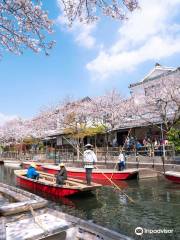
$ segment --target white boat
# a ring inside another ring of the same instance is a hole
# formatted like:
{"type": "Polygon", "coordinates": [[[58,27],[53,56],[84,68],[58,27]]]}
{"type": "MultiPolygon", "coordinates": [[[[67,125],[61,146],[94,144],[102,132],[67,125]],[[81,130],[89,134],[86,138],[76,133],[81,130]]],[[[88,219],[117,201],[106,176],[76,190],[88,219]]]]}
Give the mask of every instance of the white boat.
{"type": "Polygon", "coordinates": [[[70,240],[74,240],[78,239],[85,240],[133,240],[126,236],[121,234],[88,221],[80,219],[62,212],[56,211],[52,209],[46,208],[42,208],[47,205],[47,201],[35,195],[20,189],[0,183],[0,193],[10,196],[14,198],[15,202],[6,203],[0,207],[0,239],[3,240],[70,240]]]}
{"type": "Polygon", "coordinates": [[[33,239],[40,240],[40,239],[47,240],[74,240],[78,239],[85,240],[96,240],[94,239],[103,240],[132,240],[132,238],[126,236],[116,232],[100,226],[91,222],[80,219],[67,214],[47,208],[42,210],[38,210],[30,215],[25,215],[18,219],[18,217],[14,217],[14,219],[11,217],[8,221],[8,217],[4,220],[4,224],[6,227],[1,226],[5,231],[6,239],[11,240],[35,240],[33,239]]]}
{"type": "Polygon", "coordinates": [[[21,161],[17,160],[4,160],[4,164],[5,166],[14,167],[20,167],[22,163],[21,161]]]}

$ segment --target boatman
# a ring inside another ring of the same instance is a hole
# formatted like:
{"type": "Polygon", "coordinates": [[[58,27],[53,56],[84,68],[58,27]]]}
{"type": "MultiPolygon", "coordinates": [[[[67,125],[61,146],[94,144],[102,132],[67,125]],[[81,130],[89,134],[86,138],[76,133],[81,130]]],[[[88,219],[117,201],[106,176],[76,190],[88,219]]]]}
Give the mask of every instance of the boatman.
{"type": "Polygon", "coordinates": [[[93,146],[91,144],[88,144],[86,145],[85,146],[86,151],[85,149],[84,153],[84,167],[86,171],[86,177],[87,185],[91,185],[91,181],[92,169],[94,168],[94,164],[97,162],[97,158],[95,154],[92,149],[93,146]]]}
{"type": "Polygon", "coordinates": [[[64,163],[60,163],[60,169],[56,177],[56,184],[61,185],[63,185],[65,180],[67,180],[67,171],[65,167],[65,164],[64,163]]]}
{"type": "Polygon", "coordinates": [[[29,178],[38,180],[39,178],[39,174],[36,170],[36,164],[35,163],[31,163],[31,164],[28,169],[27,173],[27,177],[29,178]]]}

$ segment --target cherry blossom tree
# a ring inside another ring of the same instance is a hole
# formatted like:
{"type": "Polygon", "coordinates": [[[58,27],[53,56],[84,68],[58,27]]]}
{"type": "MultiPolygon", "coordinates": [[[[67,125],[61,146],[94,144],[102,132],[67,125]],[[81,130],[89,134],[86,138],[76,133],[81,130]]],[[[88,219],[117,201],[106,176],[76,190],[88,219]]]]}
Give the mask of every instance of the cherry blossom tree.
{"type": "Polygon", "coordinates": [[[129,10],[130,12],[134,10],[138,7],[138,1],[136,0],[109,0],[111,1],[103,0],[83,0],[85,1],[79,0],[58,0],[62,10],[64,11],[64,14],[67,18],[70,24],[72,24],[74,20],[78,19],[82,22],[86,22],[87,23],[92,22],[98,19],[99,12],[106,16],[109,16],[113,18],[122,20],[127,18],[126,14],[129,10]]]}
{"type": "Polygon", "coordinates": [[[127,116],[127,113],[128,107],[126,99],[115,89],[108,92],[104,95],[103,96],[99,96],[93,99],[93,111],[94,119],[96,120],[97,124],[102,124],[100,125],[104,126],[106,139],[106,144],[108,150],[109,140],[112,141],[108,138],[111,136],[113,130],[115,130],[123,126],[127,116]]]}
{"type": "MultiPolygon", "coordinates": [[[[42,50],[48,55],[49,50],[53,47],[55,41],[48,41],[46,37],[47,33],[52,33],[52,29],[53,21],[49,19],[48,14],[44,9],[42,5],[43,1],[39,0],[0,0],[0,52],[2,56],[2,50],[7,50],[13,53],[18,54],[22,54],[25,48],[29,48],[36,52],[42,50]]],[[[94,21],[97,17],[100,8],[104,14],[110,16],[114,18],[123,19],[126,17],[126,10],[131,11],[137,8],[138,4],[136,0],[115,0],[107,1],[97,0],[99,1],[89,0],[82,1],[76,0],[59,0],[58,3],[60,3],[62,9],[70,24],[72,24],[75,19],[86,22],[86,23],[94,21]]]]}
{"type": "MultiPolygon", "coordinates": [[[[155,85],[149,85],[149,87],[145,89],[145,93],[144,98],[141,98],[141,102],[137,102],[132,103],[131,108],[134,117],[143,123],[148,123],[154,125],[159,125],[161,122],[163,125],[164,131],[167,132],[179,121],[180,117],[180,78],[178,71],[175,75],[164,76],[157,80],[155,85]]],[[[132,101],[133,102],[133,98],[132,101]]]]}
{"type": "Polygon", "coordinates": [[[105,95],[97,97],[93,99],[93,111],[95,119],[106,127],[108,131],[114,130],[115,128],[120,126],[126,114],[126,110],[125,112],[126,106],[126,102],[125,100],[118,91],[114,89],[114,90],[107,92],[105,95]]]}
{"type": "Polygon", "coordinates": [[[35,0],[34,1],[28,0],[0,0],[0,39],[1,53],[3,48],[4,49],[17,54],[22,54],[25,48],[29,48],[38,53],[42,48],[47,55],[49,49],[51,49],[54,43],[53,41],[46,42],[45,37],[45,32],[52,33],[52,26],[53,22],[48,18],[48,13],[42,10],[42,5],[41,1],[35,0]]]}

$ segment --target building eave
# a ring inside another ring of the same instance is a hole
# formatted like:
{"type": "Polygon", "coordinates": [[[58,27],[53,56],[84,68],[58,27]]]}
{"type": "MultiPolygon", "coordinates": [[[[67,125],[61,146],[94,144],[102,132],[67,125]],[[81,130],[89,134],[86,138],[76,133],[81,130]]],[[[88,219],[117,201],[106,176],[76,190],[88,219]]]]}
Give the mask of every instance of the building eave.
{"type": "Polygon", "coordinates": [[[160,74],[160,75],[150,78],[145,77],[143,80],[143,81],[138,82],[133,84],[130,84],[129,86],[130,90],[131,88],[136,86],[141,85],[144,83],[146,83],[152,81],[161,77],[165,77],[175,73],[179,71],[180,71],[180,67],[176,68],[178,69],[173,70],[169,70],[168,72],[160,74]]]}

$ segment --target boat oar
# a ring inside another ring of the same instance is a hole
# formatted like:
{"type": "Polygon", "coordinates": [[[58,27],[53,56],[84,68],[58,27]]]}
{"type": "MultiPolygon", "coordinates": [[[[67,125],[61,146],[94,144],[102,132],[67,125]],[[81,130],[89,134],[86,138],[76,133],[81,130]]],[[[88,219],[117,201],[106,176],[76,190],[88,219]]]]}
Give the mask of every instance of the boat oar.
{"type": "Polygon", "coordinates": [[[115,187],[123,194],[131,201],[129,202],[135,203],[135,201],[129,196],[125,193],[123,191],[120,187],[116,184],[105,174],[95,165],[94,165],[96,169],[100,171],[103,176],[108,180],[109,180],[110,183],[115,187]]]}
{"type": "MultiPolygon", "coordinates": [[[[113,183],[114,187],[115,187],[122,193],[131,201],[129,202],[135,203],[135,201],[125,193],[123,192],[121,188],[117,185],[105,174],[95,165],[95,168],[99,170],[105,178],[109,180],[112,185],[113,183]]],[[[66,141],[70,143],[70,145],[73,145],[71,146],[77,150],[75,146],[65,137],[63,135],[63,137],[66,141]]],[[[83,154],[80,150],[79,152],[83,157],[83,154]]]]}

